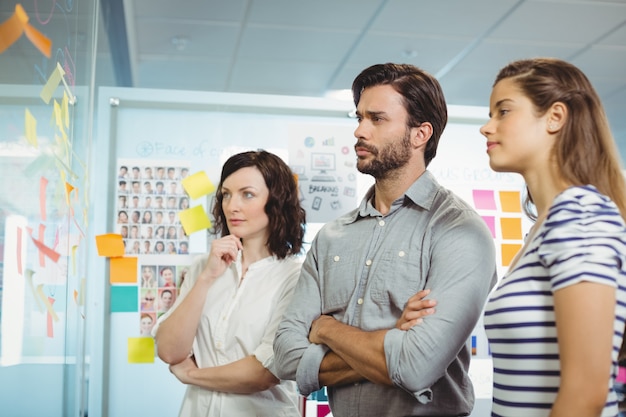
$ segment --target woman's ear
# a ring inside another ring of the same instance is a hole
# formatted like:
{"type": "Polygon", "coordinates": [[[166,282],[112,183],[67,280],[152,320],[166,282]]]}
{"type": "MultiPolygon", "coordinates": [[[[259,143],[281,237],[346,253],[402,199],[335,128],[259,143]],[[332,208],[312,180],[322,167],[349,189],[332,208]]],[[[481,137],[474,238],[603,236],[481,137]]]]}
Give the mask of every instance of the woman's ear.
{"type": "Polygon", "coordinates": [[[548,110],[546,114],[547,118],[547,128],[548,132],[553,134],[559,132],[564,125],[567,119],[568,115],[567,107],[564,103],[560,102],[555,102],[548,110]]]}

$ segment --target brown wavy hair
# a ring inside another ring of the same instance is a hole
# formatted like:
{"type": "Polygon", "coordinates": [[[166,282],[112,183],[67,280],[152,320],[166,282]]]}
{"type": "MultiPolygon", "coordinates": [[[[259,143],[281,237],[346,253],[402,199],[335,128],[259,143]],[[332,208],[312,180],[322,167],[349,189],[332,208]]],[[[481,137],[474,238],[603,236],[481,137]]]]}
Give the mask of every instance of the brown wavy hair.
{"type": "Polygon", "coordinates": [[[223,166],[219,185],[216,192],[214,205],[212,211],[214,219],[213,233],[223,236],[230,235],[222,205],[223,198],[222,189],[224,181],[232,174],[240,169],[248,167],[255,167],[260,171],[269,190],[268,200],[265,206],[265,211],[269,220],[269,235],[267,246],[271,253],[279,259],[283,259],[290,255],[299,254],[302,250],[306,221],[305,211],[300,203],[296,180],[293,173],[284,161],[277,156],[264,150],[239,153],[230,157],[223,166]]]}
{"type": "Polygon", "coordinates": [[[408,115],[407,128],[418,127],[424,122],[430,122],[433,128],[433,132],[426,145],[424,153],[425,166],[429,166],[430,161],[435,157],[440,137],[447,123],[448,118],[446,101],[441,86],[435,77],[415,66],[408,64],[385,63],[371,66],[363,70],[353,81],[352,90],[355,107],[359,103],[361,95],[364,89],[379,85],[391,85],[403,98],[403,103],[408,115]]]}
{"type": "MultiPolygon", "coordinates": [[[[552,151],[557,165],[564,180],[574,185],[593,185],[603,194],[607,196],[617,205],[622,217],[626,220],[626,186],[618,151],[600,98],[588,79],[582,71],[573,65],[561,60],[550,58],[536,58],[512,62],[498,73],[494,85],[503,79],[511,79],[532,102],[537,112],[542,115],[557,101],[567,106],[568,116],[552,151]]],[[[532,197],[528,192],[524,209],[531,218],[537,218],[532,213],[532,197]]],[[[626,358],[626,332],[618,355],[621,359],[626,358]]]]}
{"type": "MultiPolygon", "coordinates": [[[[626,187],[618,151],[600,98],[588,79],[582,71],[570,63],[555,58],[536,58],[515,61],[502,68],[495,79],[494,86],[503,79],[511,79],[531,101],[539,115],[543,115],[556,102],[564,103],[568,111],[567,119],[552,150],[553,156],[564,180],[573,185],[592,185],[615,202],[622,216],[626,221],[626,187]]],[[[532,219],[537,218],[532,212],[532,196],[528,195],[525,204],[525,211],[532,219]]]]}

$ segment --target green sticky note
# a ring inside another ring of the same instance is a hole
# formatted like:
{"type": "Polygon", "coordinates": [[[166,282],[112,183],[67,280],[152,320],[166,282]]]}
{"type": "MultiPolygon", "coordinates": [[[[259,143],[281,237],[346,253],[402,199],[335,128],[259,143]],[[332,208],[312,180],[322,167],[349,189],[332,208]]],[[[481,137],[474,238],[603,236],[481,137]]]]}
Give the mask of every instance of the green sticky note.
{"type": "Polygon", "coordinates": [[[120,312],[138,312],[138,286],[118,285],[112,285],[110,295],[110,303],[111,313],[120,312]]]}

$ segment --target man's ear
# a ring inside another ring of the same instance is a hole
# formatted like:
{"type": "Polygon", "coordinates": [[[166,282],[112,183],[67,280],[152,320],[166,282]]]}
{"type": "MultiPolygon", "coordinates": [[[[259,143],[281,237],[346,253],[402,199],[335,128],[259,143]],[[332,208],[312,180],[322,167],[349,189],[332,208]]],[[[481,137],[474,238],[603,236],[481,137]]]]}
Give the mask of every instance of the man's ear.
{"type": "Polygon", "coordinates": [[[433,132],[433,128],[431,122],[424,122],[416,127],[412,127],[410,132],[412,145],[416,148],[418,148],[425,145],[431,137],[433,132]]]}
{"type": "Polygon", "coordinates": [[[551,106],[546,113],[547,126],[546,127],[548,132],[553,134],[558,132],[564,125],[567,119],[568,115],[568,111],[567,107],[564,103],[560,102],[555,102],[551,106]]]}

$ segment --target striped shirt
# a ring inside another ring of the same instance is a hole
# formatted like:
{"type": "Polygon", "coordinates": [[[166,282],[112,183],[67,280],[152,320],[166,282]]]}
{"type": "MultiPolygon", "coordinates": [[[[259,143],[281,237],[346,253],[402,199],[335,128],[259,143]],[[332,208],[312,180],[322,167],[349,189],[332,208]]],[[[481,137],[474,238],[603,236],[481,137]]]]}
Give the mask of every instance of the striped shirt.
{"type": "Polygon", "coordinates": [[[615,204],[591,186],[569,188],[556,197],[546,219],[515,265],[501,281],[491,296],[485,310],[484,322],[493,358],[494,375],[492,416],[548,416],[557,394],[560,383],[560,368],[553,296],[555,291],[585,281],[617,287],[617,304],[615,312],[611,379],[607,388],[607,399],[602,416],[617,416],[617,396],[612,387],[618,370],[617,359],[624,329],[626,310],[626,227],[615,204]]]}

